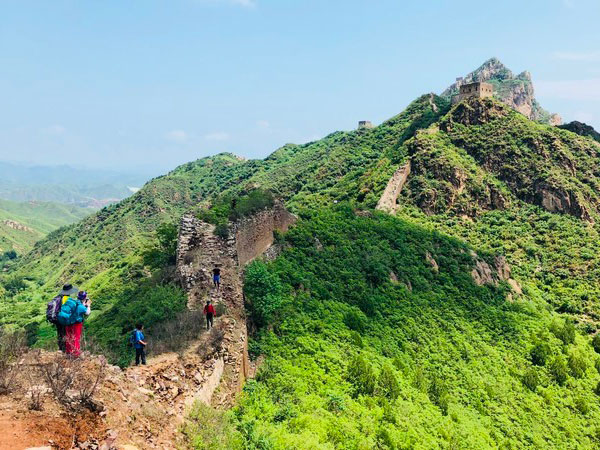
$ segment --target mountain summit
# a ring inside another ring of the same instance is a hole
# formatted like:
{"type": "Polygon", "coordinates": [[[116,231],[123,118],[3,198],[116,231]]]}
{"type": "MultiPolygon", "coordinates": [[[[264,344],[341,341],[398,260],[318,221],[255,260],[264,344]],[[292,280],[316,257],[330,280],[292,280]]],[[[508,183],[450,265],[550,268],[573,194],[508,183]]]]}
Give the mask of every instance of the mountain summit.
{"type": "Polygon", "coordinates": [[[503,63],[496,58],[492,58],[485,62],[476,70],[471,72],[464,77],[460,77],[440,95],[443,97],[450,98],[457,93],[461,85],[478,81],[491,83],[494,88],[494,93],[501,101],[510,106],[530,119],[552,125],[560,125],[563,119],[557,114],[552,114],[541,107],[535,98],[534,93],[534,89],[530,73],[525,71],[515,76],[503,63]]]}

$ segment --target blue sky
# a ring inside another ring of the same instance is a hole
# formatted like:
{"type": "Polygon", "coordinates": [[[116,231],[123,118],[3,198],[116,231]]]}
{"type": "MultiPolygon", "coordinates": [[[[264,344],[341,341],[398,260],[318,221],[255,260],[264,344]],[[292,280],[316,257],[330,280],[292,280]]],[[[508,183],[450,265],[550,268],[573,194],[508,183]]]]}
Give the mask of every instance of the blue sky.
{"type": "Polygon", "coordinates": [[[286,142],[307,142],[337,130],[353,129],[359,119],[382,121],[402,111],[406,105],[422,93],[442,91],[450,83],[495,55],[515,72],[531,71],[541,105],[552,112],[559,112],[565,120],[579,119],[600,128],[600,0],[415,1],[259,0],[38,0],[0,0],[0,160],[162,171],[209,154],[226,151],[253,158],[265,156],[286,142]]]}

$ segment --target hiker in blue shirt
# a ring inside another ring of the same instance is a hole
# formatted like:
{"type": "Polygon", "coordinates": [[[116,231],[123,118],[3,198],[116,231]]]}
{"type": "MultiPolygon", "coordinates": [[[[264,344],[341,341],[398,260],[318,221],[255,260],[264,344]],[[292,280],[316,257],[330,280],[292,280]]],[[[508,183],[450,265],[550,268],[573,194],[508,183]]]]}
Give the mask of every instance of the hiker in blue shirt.
{"type": "Polygon", "coordinates": [[[133,333],[133,342],[136,354],[136,366],[140,364],[140,358],[143,365],[146,365],[146,361],[145,346],[146,346],[145,337],[143,333],[143,324],[140,323],[136,324],[136,328],[133,333]]]}

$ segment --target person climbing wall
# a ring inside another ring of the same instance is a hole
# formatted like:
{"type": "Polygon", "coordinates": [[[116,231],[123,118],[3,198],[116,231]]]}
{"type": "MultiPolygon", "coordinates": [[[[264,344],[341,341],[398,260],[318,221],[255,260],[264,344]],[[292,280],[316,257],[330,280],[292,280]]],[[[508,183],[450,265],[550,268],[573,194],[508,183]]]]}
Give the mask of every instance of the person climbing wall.
{"type": "Polygon", "coordinates": [[[207,302],[204,308],[203,312],[206,317],[207,326],[207,330],[209,330],[213,325],[213,318],[216,314],[216,312],[214,306],[212,305],[210,300],[207,300],[207,302]]]}
{"type": "Polygon", "coordinates": [[[221,278],[220,268],[216,267],[213,270],[213,284],[217,291],[219,291],[220,287],[220,276],[221,278]]]}

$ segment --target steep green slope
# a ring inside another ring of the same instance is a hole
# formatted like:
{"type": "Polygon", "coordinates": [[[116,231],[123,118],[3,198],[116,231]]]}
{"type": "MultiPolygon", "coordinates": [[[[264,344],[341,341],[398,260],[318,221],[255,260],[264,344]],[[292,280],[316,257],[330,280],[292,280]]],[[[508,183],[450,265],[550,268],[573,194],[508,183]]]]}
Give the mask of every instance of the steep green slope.
{"type": "Polygon", "coordinates": [[[38,202],[18,203],[0,199],[0,251],[7,251],[13,249],[19,254],[24,253],[32,248],[34,243],[52,231],[62,226],[76,222],[91,213],[90,209],[55,203],[38,202]]]}
{"type": "Polygon", "coordinates": [[[521,280],[557,309],[579,315],[582,321],[600,321],[598,257],[598,211],[600,160],[600,144],[559,129],[537,124],[495,101],[472,100],[454,107],[438,126],[420,134],[403,148],[404,157],[412,160],[412,173],[399,200],[399,215],[429,227],[435,227],[469,242],[478,247],[505,254],[521,280]]]}
{"type": "Polygon", "coordinates": [[[508,284],[476,286],[471,275],[475,263],[470,248],[462,242],[384,214],[357,211],[348,205],[303,214],[300,224],[285,236],[286,251],[271,264],[255,263],[247,269],[245,289],[253,317],[272,301],[279,306],[251,343],[250,352],[267,356],[256,380],[249,382],[232,419],[232,434],[241,434],[248,448],[345,449],[398,448],[432,449],[443,448],[592,448],[598,442],[600,406],[594,390],[599,381],[598,360],[587,339],[576,335],[572,326],[546,311],[544,299],[524,296],[508,301],[508,284]]]}

